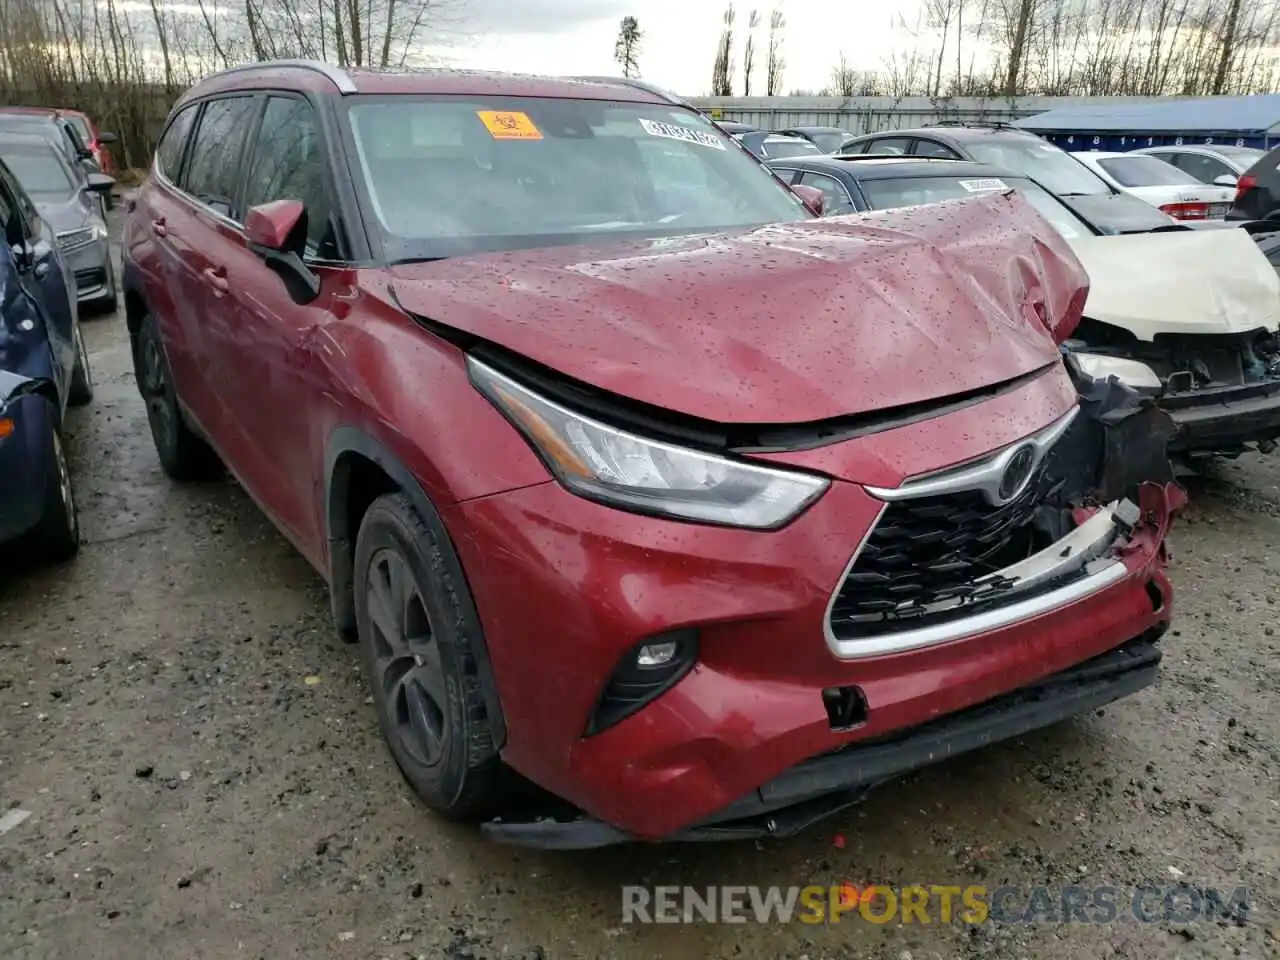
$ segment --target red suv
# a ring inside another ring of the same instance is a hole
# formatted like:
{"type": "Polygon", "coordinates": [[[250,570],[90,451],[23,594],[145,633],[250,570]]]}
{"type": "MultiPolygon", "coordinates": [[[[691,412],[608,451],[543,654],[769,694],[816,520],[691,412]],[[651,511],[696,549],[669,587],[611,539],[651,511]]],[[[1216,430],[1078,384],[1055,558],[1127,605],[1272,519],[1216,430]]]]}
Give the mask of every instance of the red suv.
{"type": "MultiPolygon", "coordinates": [[[[799,198],[706,118],[658,92],[625,84],[443,71],[393,75],[285,61],[234,69],[200,82],[174,107],[147,182],[131,201],[123,237],[127,315],[139,383],[163,468],[178,479],[227,468],[329,583],[337,628],[359,644],[383,730],[403,774],[429,805],[454,818],[501,812],[485,829],[507,842],[582,847],[622,840],[784,834],[854,801],[870,786],[912,768],[1097,707],[1153,682],[1172,605],[1162,543],[1180,492],[1161,483],[1118,483],[1110,416],[1081,397],[1057,347],[1080,318],[1088,280],[1057,233],[1014,193],[862,217],[816,219],[799,198]],[[576,808],[575,817],[519,818],[500,804],[509,768],[576,808]]],[[[1126,443],[1135,457],[1152,431],[1143,428],[1126,443]]]]}

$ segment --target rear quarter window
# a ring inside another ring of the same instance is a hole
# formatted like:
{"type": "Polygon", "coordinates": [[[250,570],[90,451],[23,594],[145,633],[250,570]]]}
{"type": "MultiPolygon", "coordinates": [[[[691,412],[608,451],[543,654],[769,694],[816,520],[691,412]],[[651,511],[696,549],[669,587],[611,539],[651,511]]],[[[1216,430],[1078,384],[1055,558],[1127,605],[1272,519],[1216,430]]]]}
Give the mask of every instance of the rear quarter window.
{"type": "Polygon", "coordinates": [[[169,180],[177,182],[179,176],[183,150],[189,136],[199,105],[195,104],[186,107],[175,116],[166,129],[157,147],[155,161],[158,171],[169,180]]]}

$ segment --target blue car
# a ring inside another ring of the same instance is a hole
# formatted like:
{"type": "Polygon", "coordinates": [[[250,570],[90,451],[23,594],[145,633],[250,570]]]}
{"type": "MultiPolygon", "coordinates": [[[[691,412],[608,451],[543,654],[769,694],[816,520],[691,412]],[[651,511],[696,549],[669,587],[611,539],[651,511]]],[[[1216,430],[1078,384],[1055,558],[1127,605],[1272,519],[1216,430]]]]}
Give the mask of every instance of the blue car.
{"type": "Polygon", "coordinates": [[[6,238],[0,253],[0,542],[19,547],[29,556],[52,563],[72,558],[79,548],[79,525],[63,437],[63,422],[68,407],[89,403],[93,395],[91,372],[80,329],[74,283],[58,249],[52,227],[41,218],[35,206],[7,166],[0,162],[0,218],[6,238]]]}

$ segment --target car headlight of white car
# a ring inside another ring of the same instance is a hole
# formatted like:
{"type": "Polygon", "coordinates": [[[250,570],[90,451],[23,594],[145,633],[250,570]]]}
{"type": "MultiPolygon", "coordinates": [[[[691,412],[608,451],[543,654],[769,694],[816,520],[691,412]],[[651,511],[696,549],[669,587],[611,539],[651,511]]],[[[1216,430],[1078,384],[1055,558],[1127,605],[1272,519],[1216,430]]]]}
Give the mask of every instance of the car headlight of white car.
{"type": "Polygon", "coordinates": [[[1120,357],[1073,351],[1071,355],[1082,373],[1095,380],[1106,380],[1113,376],[1122,383],[1136,390],[1160,390],[1163,382],[1151,367],[1139,361],[1120,357]]]}

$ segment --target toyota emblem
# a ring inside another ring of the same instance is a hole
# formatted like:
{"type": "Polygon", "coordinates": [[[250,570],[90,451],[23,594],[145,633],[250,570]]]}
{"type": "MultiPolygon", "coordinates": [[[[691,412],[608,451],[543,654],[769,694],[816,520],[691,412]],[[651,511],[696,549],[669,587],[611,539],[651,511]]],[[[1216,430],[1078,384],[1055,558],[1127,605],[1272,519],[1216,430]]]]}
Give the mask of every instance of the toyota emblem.
{"type": "Polygon", "coordinates": [[[1024,445],[1011,456],[1006,466],[998,487],[998,497],[1002,503],[1007,503],[1020,494],[1030,479],[1035,465],[1035,449],[1029,445],[1024,445]]]}

